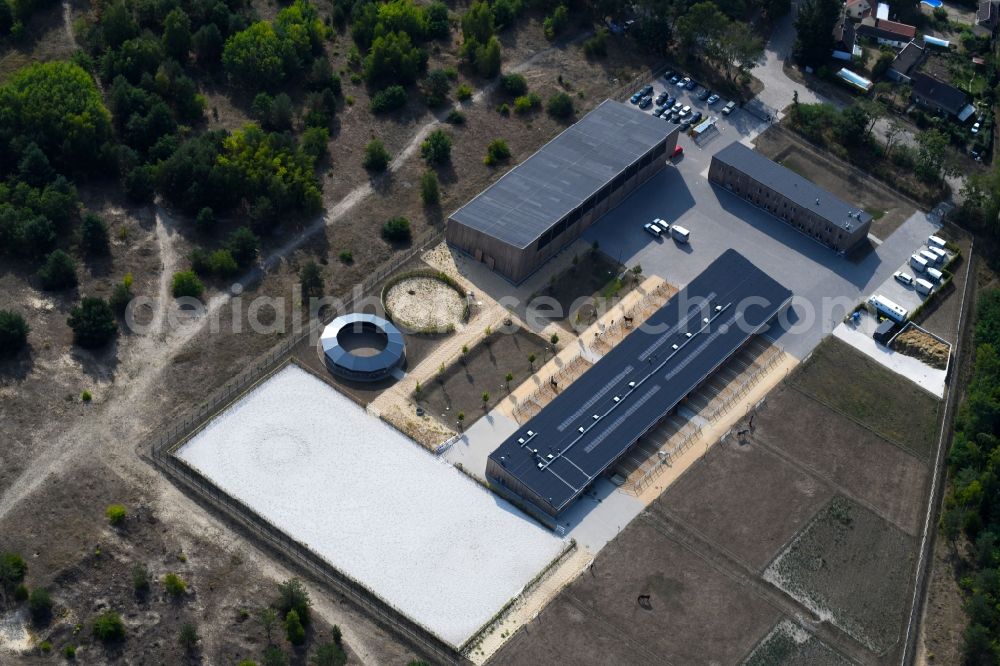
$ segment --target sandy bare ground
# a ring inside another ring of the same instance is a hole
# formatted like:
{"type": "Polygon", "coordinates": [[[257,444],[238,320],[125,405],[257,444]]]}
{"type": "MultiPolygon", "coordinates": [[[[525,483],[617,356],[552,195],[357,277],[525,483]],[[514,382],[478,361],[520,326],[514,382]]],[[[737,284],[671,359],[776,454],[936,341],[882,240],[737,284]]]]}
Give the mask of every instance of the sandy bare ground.
{"type": "Polygon", "coordinates": [[[425,330],[432,329],[443,331],[462,326],[462,316],[465,304],[461,295],[453,288],[441,280],[428,277],[414,277],[402,281],[393,286],[386,294],[385,303],[395,322],[413,330],[425,330]]]}

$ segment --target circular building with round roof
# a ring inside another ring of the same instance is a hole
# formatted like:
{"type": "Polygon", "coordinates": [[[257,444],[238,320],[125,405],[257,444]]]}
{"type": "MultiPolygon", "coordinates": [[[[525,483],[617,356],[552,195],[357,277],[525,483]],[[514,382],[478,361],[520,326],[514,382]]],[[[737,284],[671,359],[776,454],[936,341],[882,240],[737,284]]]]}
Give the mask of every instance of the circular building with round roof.
{"type": "Polygon", "coordinates": [[[384,379],[405,362],[405,346],[403,336],[399,329],[390,322],[377,316],[363,313],[353,313],[336,318],[323,330],[320,339],[326,366],[331,373],[338,377],[355,381],[372,382],[384,379]]]}

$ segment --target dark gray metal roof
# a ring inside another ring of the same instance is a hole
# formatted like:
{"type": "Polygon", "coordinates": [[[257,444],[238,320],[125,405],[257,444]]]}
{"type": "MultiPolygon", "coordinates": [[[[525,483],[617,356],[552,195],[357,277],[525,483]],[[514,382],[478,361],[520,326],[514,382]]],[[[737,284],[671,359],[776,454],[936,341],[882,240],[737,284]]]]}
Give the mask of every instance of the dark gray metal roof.
{"type": "Polygon", "coordinates": [[[944,109],[956,115],[960,113],[967,102],[968,97],[965,92],[922,72],[916,72],[911,77],[913,94],[932,101],[944,109]]]}
{"type": "Polygon", "coordinates": [[[405,352],[405,345],[402,333],[391,322],[371,314],[357,312],[338,317],[325,327],[321,335],[320,340],[325,355],[330,363],[339,368],[358,374],[376,373],[393,368],[401,362],[405,352]],[[371,324],[386,334],[386,346],[379,353],[369,356],[361,356],[353,354],[342,347],[338,339],[340,332],[348,326],[371,324]]]}
{"type": "Polygon", "coordinates": [[[793,294],[734,250],[728,250],[648,319],[495,450],[489,460],[537,495],[530,499],[553,516],[561,512],[640,438],[789,303],[793,294]]]}
{"type": "Polygon", "coordinates": [[[772,190],[781,194],[800,206],[808,209],[832,224],[848,231],[855,230],[861,225],[871,221],[871,216],[860,208],[851,205],[805,178],[758,153],[741,143],[734,142],[714,155],[713,159],[739,170],[772,190]],[[860,217],[851,217],[856,213],[860,217]]]}
{"type": "Polygon", "coordinates": [[[677,132],[679,127],[616,101],[606,100],[519,165],[515,167],[464,206],[451,215],[451,219],[519,248],[526,248],[546,231],[673,132],[677,132]]]}

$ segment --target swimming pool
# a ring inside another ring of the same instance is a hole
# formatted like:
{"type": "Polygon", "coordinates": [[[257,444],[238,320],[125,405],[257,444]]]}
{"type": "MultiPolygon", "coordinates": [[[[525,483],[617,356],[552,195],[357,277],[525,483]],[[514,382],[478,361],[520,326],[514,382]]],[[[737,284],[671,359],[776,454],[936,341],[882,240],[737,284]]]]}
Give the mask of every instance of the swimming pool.
{"type": "Polygon", "coordinates": [[[943,4],[942,0],[921,0],[921,3],[933,8],[940,8],[943,4]]]}

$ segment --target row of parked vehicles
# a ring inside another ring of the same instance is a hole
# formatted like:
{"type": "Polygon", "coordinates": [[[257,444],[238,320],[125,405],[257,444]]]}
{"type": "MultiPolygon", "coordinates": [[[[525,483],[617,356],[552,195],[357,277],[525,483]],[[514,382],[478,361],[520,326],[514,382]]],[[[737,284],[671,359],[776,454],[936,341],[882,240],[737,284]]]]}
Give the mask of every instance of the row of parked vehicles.
{"type": "MultiPolygon", "coordinates": [[[[661,92],[653,99],[654,89],[652,85],[647,85],[631,96],[630,101],[644,110],[655,104],[657,108],[653,111],[653,115],[678,124],[686,125],[685,130],[699,121],[702,117],[702,113],[698,110],[693,112],[690,106],[682,103],[678,98],[681,90],[695,90],[699,85],[689,77],[669,70],[662,77],[669,88],[661,92]],[[678,89],[677,98],[668,91],[670,86],[678,89]]],[[[697,100],[706,102],[709,107],[720,101],[719,95],[704,87],[701,92],[696,96],[697,100]]],[[[722,115],[729,115],[736,107],[735,102],[730,101],[722,109],[722,115]]]]}
{"type": "Polygon", "coordinates": [[[948,255],[945,249],[945,241],[939,237],[931,235],[927,241],[927,249],[919,251],[910,257],[909,264],[916,272],[921,273],[924,277],[915,277],[905,272],[897,271],[893,277],[900,283],[913,287],[920,294],[929,295],[936,284],[942,280],[943,274],[939,268],[948,260],[948,255]]]}
{"type": "Polygon", "coordinates": [[[667,223],[664,219],[656,218],[652,222],[642,225],[645,231],[658,238],[665,234],[668,234],[677,241],[681,243],[688,243],[690,239],[690,231],[680,225],[667,223]]]}

